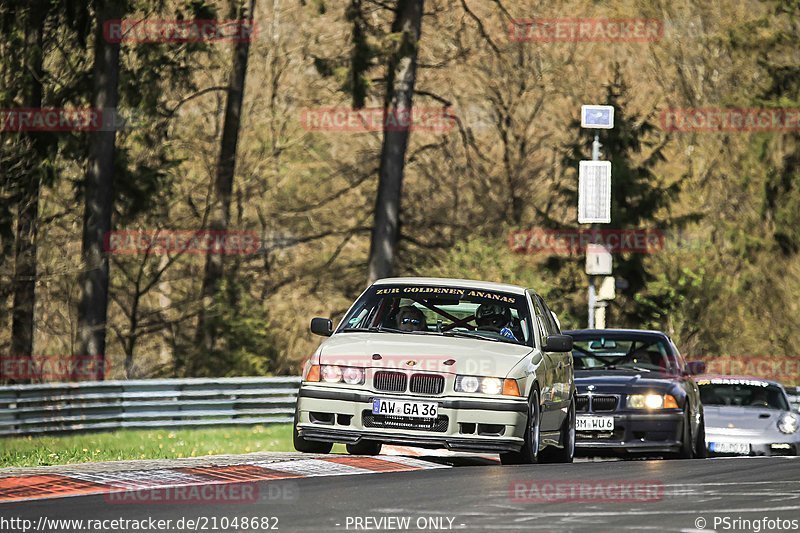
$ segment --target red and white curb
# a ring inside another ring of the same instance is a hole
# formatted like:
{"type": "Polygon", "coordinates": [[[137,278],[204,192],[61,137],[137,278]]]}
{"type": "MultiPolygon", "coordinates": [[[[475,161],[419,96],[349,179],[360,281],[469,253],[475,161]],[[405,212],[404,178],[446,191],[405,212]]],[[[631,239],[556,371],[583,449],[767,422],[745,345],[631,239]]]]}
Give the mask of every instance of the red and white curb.
{"type": "MultiPolygon", "coordinates": [[[[130,491],[149,491],[211,485],[244,484],[260,481],[297,479],[315,477],[414,471],[432,469],[450,468],[451,467],[410,457],[392,456],[352,456],[342,455],[310,459],[302,459],[271,462],[254,462],[224,466],[205,466],[124,471],[118,472],[80,472],[28,475],[24,476],[0,478],[0,503],[99,494],[115,494],[130,491]]],[[[196,494],[184,490],[178,494],[187,495],[196,494]]],[[[171,503],[182,503],[173,495],[171,503]]],[[[125,500],[122,496],[113,500],[125,500]]]]}

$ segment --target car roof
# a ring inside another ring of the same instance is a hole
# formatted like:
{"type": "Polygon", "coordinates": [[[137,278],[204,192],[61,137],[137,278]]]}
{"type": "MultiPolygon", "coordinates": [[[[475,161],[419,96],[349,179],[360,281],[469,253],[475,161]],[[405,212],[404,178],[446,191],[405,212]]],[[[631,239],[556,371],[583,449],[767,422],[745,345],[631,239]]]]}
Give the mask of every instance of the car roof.
{"type": "Polygon", "coordinates": [[[575,336],[604,336],[608,338],[619,338],[629,336],[636,336],[640,337],[653,336],[669,339],[668,335],[663,332],[655,330],[629,329],[578,329],[576,330],[567,330],[562,332],[565,334],[575,336]]]}
{"type": "Polygon", "coordinates": [[[699,380],[728,379],[733,380],[756,381],[767,383],[775,386],[782,387],[782,384],[776,381],[755,376],[741,375],[708,374],[703,374],[694,376],[695,381],[699,380]]]}
{"type": "Polygon", "coordinates": [[[471,289],[479,289],[490,290],[515,294],[525,294],[526,288],[520,286],[494,282],[449,278],[423,277],[396,277],[394,278],[385,278],[377,280],[373,285],[391,285],[398,284],[449,287],[461,287],[471,289]]]}

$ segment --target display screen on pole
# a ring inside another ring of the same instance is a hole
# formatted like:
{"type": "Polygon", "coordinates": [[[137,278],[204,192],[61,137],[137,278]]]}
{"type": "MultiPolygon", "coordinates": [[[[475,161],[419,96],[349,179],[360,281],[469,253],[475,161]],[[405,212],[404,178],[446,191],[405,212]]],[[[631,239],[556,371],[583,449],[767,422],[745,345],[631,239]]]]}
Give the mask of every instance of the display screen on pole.
{"type": "Polygon", "coordinates": [[[611,163],[607,161],[580,161],[579,168],[578,213],[578,223],[611,223],[611,163]]]}
{"type": "Polygon", "coordinates": [[[581,108],[581,127],[593,129],[612,129],[614,122],[614,110],[613,106],[603,105],[583,105],[581,108]]]}

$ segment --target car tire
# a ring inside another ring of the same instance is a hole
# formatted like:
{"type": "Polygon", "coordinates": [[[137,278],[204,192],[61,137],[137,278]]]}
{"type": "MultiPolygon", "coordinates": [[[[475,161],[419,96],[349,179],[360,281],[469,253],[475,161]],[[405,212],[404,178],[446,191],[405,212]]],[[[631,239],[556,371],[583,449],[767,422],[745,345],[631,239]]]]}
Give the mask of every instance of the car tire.
{"type": "Polygon", "coordinates": [[[524,437],[524,443],[521,449],[517,452],[506,452],[500,454],[501,464],[506,465],[536,464],[539,456],[540,428],[541,419],[538,390],[534,389],[529,399],[529,410],[524,437]]]}
{"type": "Polygon", "coordinates": [[[681,446],[679,451],[672,457],[676,459],[693,459],[695,455],[694,450],[696,443],[693,439],[691,433],[691,426],[688,408],[684,410],[681,446]]]}
{"type": "Polygon", "coordinates": [[[706,440],[705,429],[704,417],[702,414],[700,424],[698,427],[698,433],[696,437],[696,441],[695,458],[708,458],[709,454],[708,452],[706,440]]]}
{"type": "Polygon", "coordinates": [[[347,444],[346,448],[349,454],[354,455],[379,455],[382,448],[382,443],[377,441],[373,441],[362,439],[361,441],[355,444],[347,444]]]}
{"type": "Polygon", "coordinates": [[[295,417],[293,423],[293,444],[296,451],[306,453],[328,454],[331,450],[334,443],[307,440],[300,436],[297,430],[297,413],[295,413],[295,417]]]}
{"type": "Polygon", "coordinates": [[[547,447],[540,452],[538,460],[539,463],[573,463],[575,453],[576,413],[575,400],[573,396],[567,416],[562,425],[560,439],[562,446],[561,448],[553,447],[547,447]]]}

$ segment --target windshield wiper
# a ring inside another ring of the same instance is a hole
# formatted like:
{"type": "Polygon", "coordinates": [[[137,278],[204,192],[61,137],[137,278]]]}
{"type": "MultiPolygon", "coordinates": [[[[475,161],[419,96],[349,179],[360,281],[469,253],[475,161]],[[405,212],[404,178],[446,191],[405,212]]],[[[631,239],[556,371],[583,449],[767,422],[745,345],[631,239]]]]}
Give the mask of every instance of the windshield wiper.
{"type": "Polygon", "coordinates": [[[489,337],[474,332],[468,331],[458,331],[451,330],[440,333],[445,336],[468,338],[484,340],[487,340],[495,342],[507,342],[517,344],[516,342],[511,341],[511,339],[505,340],[497,338],[489,337]]]}

